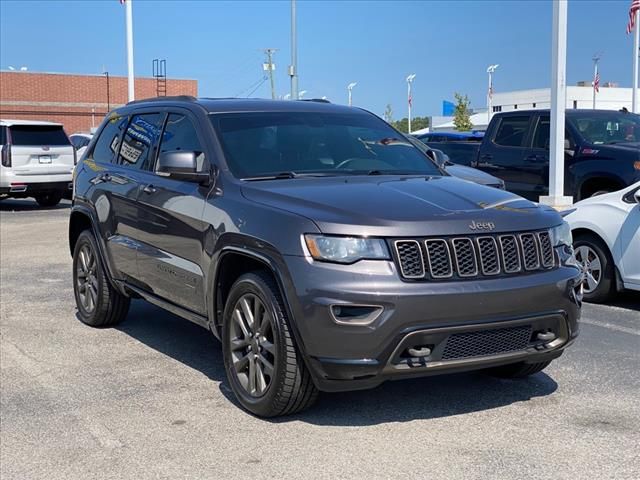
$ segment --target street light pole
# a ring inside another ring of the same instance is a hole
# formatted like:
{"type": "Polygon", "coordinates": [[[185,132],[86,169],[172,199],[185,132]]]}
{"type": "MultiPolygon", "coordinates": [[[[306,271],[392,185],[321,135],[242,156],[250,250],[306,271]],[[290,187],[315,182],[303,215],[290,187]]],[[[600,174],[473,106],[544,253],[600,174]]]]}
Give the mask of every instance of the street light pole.
{"type": "Polygon", "coordinates": [[[408,132],[410,135],[411,131],[411,123],[412,101],[412,83],[416,76],[416,74],[412,74],[408,76],[407,76],[406,80],[407,84],[408,106],[408,132]]]}
{"type": "Polygon", "coordinates": [[[636,113],[640,113],[640,100],[638,97],[638,78],[639,68],[640,46],[640,10],[635,12],[635,23],[633,49],[633,71],[632,94],[632,112],[636,113]]]}
{"type": "Polygon", "coordinates": [[[297,64],[297,40],[296,17],[296,0],[291,0],[291,64],[289,68],[289,74],[291,78],[291,99],[296,100],[298,99],[298,87],[297,64]]]}
{"type": "Polygon", "coordinates": [[[352,92],[353,88],[357,85],[357,82],[352,82],[347,86],[348,92],[348,105],[351,106],[352,106],[352,92]]]}
{"type": "Polygon", "coordinates": [[[499,64],[490,65],[487,69],[487,72],[489,76],[489,82],[487,98],[488,123],[490,122],[492,114],[492,103],[493,89],[492,76],[495,71],[499,66],[499,64]]]}
{"type": "Polygon", "coordinates": [[[128,84],[128,101],[130,102],[135,99],[135,91],[134,82],[135,78],[134,73],[133,44],[133,35],[132,12],[132,0],[128,0],[125,2],[126,20],[126,34],[127,56],[128,84]]]}

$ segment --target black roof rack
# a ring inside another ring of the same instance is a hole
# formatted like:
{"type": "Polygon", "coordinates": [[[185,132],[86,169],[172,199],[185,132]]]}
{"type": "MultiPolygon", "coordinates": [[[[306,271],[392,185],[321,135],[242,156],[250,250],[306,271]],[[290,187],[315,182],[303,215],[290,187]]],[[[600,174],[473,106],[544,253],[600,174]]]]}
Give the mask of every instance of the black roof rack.
{"type": "Polygon", "coordinates": [[[299,99],[299,101],[313,102],[322,103],[331,103],[329,100],[321,98],[315,98],[311,99],[299,99]]]}
{"type": "Polygon", "coordinates": [[[189,95],[178,95],[176,96],[169,96],[153,97],[137,100],[132,101],[127,103],[127,105],[142,103],[154,102],[171,101],[186,101],[193,102],[197,101],[197,98],[189,95]]]}

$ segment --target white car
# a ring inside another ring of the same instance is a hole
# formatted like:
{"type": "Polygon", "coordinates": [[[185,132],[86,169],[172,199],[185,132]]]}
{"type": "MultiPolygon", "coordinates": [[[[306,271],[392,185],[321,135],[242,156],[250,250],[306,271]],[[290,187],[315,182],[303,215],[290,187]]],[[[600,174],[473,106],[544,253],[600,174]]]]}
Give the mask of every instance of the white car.
{"type": "Polygon", "coordinates": [[[608,299],[616,290],[627,289],[640,291],[640,181],[620,191],[589,198],[578,202],[565,218],[572,230],[576,260],[582,265],[584,280],[584,299],[588,301],[602,302],[608,299]]]}
{"type": "Polygon", "coordinates": [[[76,160],[75,151],[63,129],[62,124],[42,121],[14,120],[0,120],[1,163],[0,168],[0,199],[11,197],[17,198],[34,197],[40,206],[53,206],[59,203],[63,196],[72,190],[72,173],[76,160]]]}
{"type": "Polygon", "coordinates": [[[93,133],[75,133],[71,135],[70,134],[69,138],[72,144],[76,150],[76,155],[78,160],[80,160],[90,142],[93,137],[93,133]]]}

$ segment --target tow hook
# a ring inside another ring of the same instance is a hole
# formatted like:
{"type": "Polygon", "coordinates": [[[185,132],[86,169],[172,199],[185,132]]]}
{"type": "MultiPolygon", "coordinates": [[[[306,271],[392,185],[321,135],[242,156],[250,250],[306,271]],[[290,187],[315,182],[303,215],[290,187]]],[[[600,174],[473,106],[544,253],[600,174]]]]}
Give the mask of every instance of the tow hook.
{"type": "Polygon", "coordinates": [[[536,340],[542,341],[546,343],[554,340],[556,337],[555,333],[551,331],[546,331],[548,332],[538,332],[536,336],[536,340]]]}

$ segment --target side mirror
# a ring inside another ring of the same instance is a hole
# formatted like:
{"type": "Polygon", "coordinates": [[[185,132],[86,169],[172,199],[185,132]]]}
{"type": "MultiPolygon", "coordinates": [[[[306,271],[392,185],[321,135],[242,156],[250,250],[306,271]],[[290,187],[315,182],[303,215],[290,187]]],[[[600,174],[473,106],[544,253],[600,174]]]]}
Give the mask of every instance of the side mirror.
{"type": "Polygon", "coordinates": [[[159,157],[156,168],[156,174],[178,180],[188,181],[206,184],[210,181],[210,174],[207,172],[197,172],[196,152],[190,151],[170,151],[162,152],[159,157]]]}

